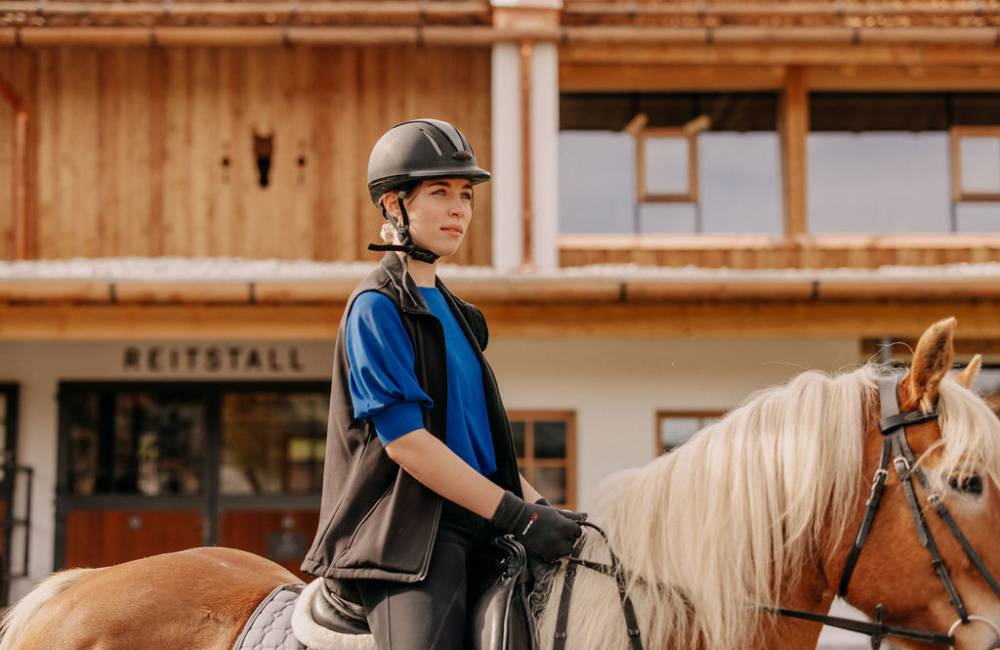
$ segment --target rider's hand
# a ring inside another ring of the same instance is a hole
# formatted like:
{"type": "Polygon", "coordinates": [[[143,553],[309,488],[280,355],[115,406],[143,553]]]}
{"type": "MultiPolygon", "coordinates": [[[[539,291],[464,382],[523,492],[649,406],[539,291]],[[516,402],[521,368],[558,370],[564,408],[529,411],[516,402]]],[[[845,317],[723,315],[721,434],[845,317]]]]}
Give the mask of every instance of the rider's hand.
{"type": "MultiPolygon", "coordinates": [[[[588,514],[583,512],[579,512],[566,509],[559,509],[560,514],[576,522],[582,522],[587,520],[588,514]]],[[[539,505],[550,506],[550,503],[544,496],[535,501],[535,504],[539,505]]]]}
{"type": "Polygon", "coordinates": [[[583,531],[577,522],[551,506],[530,504],[507,490],[490,521],[495,526],[511,534],[529,550],[537,554],[547,561],[551,561],[570,553],[583,531]]]}

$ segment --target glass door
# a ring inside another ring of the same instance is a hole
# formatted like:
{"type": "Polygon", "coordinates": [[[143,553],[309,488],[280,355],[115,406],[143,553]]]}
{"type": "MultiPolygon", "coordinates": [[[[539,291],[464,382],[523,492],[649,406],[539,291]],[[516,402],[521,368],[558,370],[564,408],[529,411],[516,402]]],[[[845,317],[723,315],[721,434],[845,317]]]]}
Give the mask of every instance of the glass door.
{"type": "Polygon", "coordinates": [[[61,395],[60,483],[58,488],[56,562],[57,567],[104,566],[151,555],[210,543],[211,451],[208,434],[212,407],[211,400],[192,388],[161,386],[63,385],[61,395]]]}
{"type": "Polygon", "coordinates": [[[250,388],[243,390],[226,389],[221,398],[221,461],[219,467],[220,545],[243,549],[272,559],[305,579],[298,569],[318,526],[319,504],[322,482],[329,397],[328,386],[321,385],[316,387],[250,388]]]}
{"type": "Polygon", "coordinates": [[[60,568],[109,565],[149,555],[203,545],[221,545],[243,549],[270,558],[296,573],[318,524],[329,397],[328,382],[139,384],[66,383],[62,384],[60,394],[60,458],[55,565],[60,568]]]}

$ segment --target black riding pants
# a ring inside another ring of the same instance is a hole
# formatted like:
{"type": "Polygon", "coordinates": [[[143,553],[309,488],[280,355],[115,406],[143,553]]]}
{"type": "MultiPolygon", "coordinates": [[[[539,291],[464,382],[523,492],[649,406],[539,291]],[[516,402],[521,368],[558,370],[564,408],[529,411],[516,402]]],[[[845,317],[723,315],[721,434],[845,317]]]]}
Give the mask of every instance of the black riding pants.
{"type": "Polygon", "coordinates": [[[463,650],[466,646],[466,620],[468,594],[476,585],[469,585],[468,562],[473,559],[477,547],[498,533],[485,519],[445,500],[426,579],[417,583],[403,583],[378,580],[355,580],[378,650],[463,650]]]}

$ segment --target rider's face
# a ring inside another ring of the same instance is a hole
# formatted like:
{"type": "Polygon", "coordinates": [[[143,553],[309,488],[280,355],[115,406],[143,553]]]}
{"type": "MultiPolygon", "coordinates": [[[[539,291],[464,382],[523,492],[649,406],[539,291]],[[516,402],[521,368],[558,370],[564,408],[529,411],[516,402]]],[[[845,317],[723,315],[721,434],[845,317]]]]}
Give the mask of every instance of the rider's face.
{"type": "MultiPolygon", "coordinates": [[[[464,179],[433,179],[422,183],[404,199],[409,219],[411,236],[414,242],[445,258],[457,252],[466,234],[471,221],[473,205],[473,191],[471,183],[464,179]]],[[[390,215],[398,220],[399,212],[395,192],[389,192],[384,200],[390,215]]]]}

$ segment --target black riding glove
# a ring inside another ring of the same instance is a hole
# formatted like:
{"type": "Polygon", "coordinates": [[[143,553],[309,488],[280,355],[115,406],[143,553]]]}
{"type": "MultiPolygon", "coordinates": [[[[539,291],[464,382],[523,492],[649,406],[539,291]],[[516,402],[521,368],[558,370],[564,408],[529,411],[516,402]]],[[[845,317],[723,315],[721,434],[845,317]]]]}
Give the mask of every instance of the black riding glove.
{"type": "Polygon", "coordinates": [[[582,532],[580,525],[553,507],[527,503],[510,491],[506,491],[490,521],[494,526],[511,534],[530,551],[535,553],[547,561],[551,561],[570,553],[582,532]]]}
{"type": "MultiPolygon", "coordinates": [[[[579,512],[570,510],[558,509],[559,513],[568,518],[578,523],[587,520],[588,514],[583,512],[579,512]]],[[[545,497],[541,497],[533,503],[538,505],[551,506],[550,502],[545,497]]]]}

